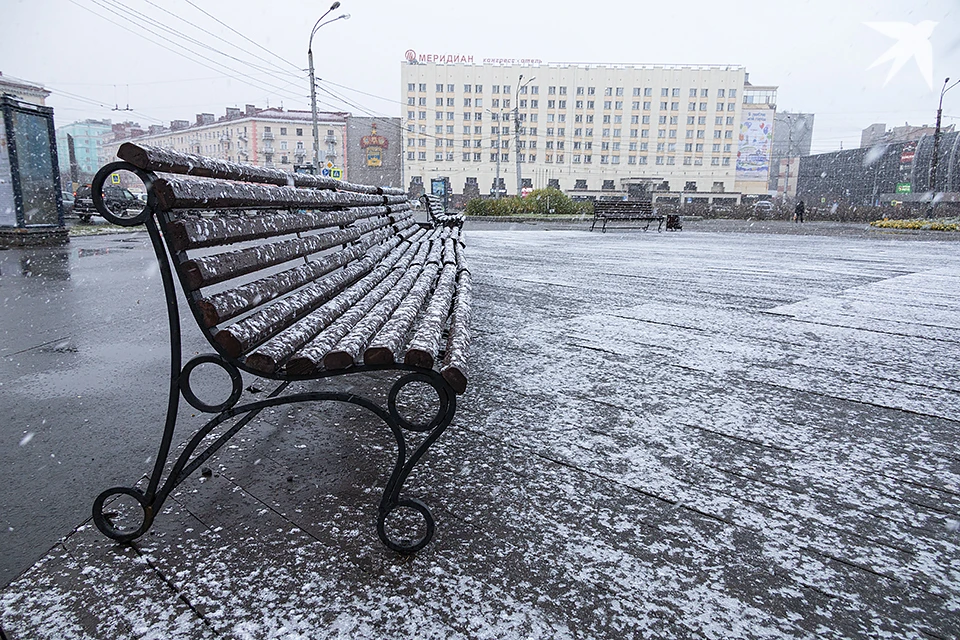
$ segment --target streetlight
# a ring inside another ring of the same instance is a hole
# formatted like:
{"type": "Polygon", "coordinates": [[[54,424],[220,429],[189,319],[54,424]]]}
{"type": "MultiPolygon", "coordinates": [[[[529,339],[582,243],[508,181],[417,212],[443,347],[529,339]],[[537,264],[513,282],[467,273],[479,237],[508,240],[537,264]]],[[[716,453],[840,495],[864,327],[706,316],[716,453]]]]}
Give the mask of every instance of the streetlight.
{"type": "Polygon", "coordinates": [[[519,105],[519,97],[521,89],[537,78],[529,78],[524,84],[519,84],[523,79],[522,73],[518,79],[518,85],[516,93],[514,110],[515,122],[516,156],[517,192],[517,196],[520,197],[522,193],[522,184],[520,154],[520,128],[519,105]]]}
{"type": "Polygon", "coordinates": [[[496,112],[486,109],[484,110],[492,116],[497,116],[498,127],[498,131],[496,159],[496,177],[494,187],[496,194],[495,199],[500,199],[500,172],[501,150],[502,145],[501,136],[503,117],[503,111],[502,109],[496,112]]]}
{"type": "Polygon", "coordinates": [[[960,80],[947,87],[950,77],[946,77],[940,95],[934,137],[934,143],[933,156],[931,161],[930,176],[930,186],[932,194],[930,205],[928,209],[928,217],[932,217],[935,205],[936,191],[936,183],[938,163],[939,147],[941,131],[942,104],[944,95],[947,91],[960,84],[960,80]]]}
{"type": "Polygon", "coordinates": [[[314,157],[313,161],[315,174],[319,174],[319,139],[314,67],[312,49],[312,41],[313,37],[320,27],[335,21],[342,19],[350,19],[350,14],[343,14],[335,18],[321,24],[321,22],[330,12],[335,10],[340,6],[340,2],[336,1],[330,7],[316,22],[311,32],[308,47],[309,75],[311,98],[311,104],[314,147],[314,157]]]}

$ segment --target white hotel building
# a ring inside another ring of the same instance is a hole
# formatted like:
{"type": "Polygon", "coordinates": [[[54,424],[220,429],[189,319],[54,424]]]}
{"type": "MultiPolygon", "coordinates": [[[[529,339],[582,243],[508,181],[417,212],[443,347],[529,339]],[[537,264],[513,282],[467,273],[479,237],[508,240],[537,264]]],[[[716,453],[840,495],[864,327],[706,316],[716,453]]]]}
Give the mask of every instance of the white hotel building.
{"type": "Polygon", "coordinates": [[[721,191],[727,201],[748,193],[765,193],[777,87],[750,86],[744,67],[574,64],[485,64],[420,62],[437,58],[410,53],[402,66],[402,94],[406,103],[404,141],[404,185],[422,183],[428,189],[432,178],[449,177],[452,193],[491,194],[498,173],[507,194],[517,193],[517,158],[524,188],[557,187],[571,195],[621,197],[641,184],[663,196],[687,198],[698,192],[697,202],[709,202],[721,191]],[[753,133],[742,129],[747,119],[753,121],[753,133]],[[519,117],[519,153],[514,119],[519,117]],[[742,152],[743,164],[738,166],[738,151],[742,152]]]}

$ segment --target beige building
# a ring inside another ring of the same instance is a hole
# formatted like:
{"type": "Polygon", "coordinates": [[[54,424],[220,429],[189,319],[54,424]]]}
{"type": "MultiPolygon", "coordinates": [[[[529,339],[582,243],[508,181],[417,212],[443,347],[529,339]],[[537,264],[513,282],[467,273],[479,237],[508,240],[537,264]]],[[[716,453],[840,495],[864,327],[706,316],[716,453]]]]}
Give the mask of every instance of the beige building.
{"type": "Polygon", "coordinates": [[[5,76],[0,70],[0,95],[9,95],[23,102],[45,107],[45,99],[51,92],[45,89],[42,85],[20,79],[10,76],[5,76]]]}
{"type": "MultiPolygon", "coordinates": [[[[505,194],[517,193],[517,159],[523,188],[556,187],[575,196],[617,195],[640,188],[683,198],[692,193],[738,193],[737,174],[743,108],[775,108],[775,92],[749,92],[750,99],[767,102],[745,105],[749,85],[743,66],[656,66],[650,65],[437,63],[436,56],[409,56],[407,62],[401,63],[402,93],[406,106],[404,117],[404,179],[406,186],[429,185],[431,178],[448,177],[453,192],[493,193],[498,175],[505,194]],[[519,119],[519,152],[515,122],[519,119]]],[[[759,158],[754,144],[750,150],[759,158]]]]}
{"type": "MultiPolygon", "coordinates": [[[[146,134],[131,137],[120,131],[116,138],[104,144],[104,163],[116,159],[116,151],[123,142],[133,141],[211,157],[292,171],[296,165],[311,165],[313,160],[312,148],[313,138],[311,112],[272,108],[258,109],[252,105],[246,105],[245,109],[227,108],[225,115],[218,118],[211,114],[197,114],[194,124],[184,120],[172,121],[169,127],[152,126],[146,134]]],[[[344,170],[343,164],[346,156],[346,125],[348,112],[319,112],[320,164],[330,163],[334,168],[344,170]]],[[[339,177],[346,179],[345,173],[339,177]]]]}

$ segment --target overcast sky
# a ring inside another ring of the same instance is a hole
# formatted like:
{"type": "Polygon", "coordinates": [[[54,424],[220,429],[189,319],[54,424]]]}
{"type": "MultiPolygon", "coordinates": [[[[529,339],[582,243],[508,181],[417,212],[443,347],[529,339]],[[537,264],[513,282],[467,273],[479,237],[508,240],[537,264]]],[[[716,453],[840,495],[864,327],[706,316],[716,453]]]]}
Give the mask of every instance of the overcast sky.
{"type": "MultiPolygon", "coordinates": [[[[524,2],[399,2],[395,0],[344,0],[329,18],[348,12],[352,17],[322,27],[313,41],[317,74],[326,89],[347,98],[349,105],[322,91],[320,109],[347,110],[359,115],[401,115],[400,69],[405,52],[472,55],[476,57],[534,58],[549,62],[745,65],[753,83],[779,85],[778,110],[815,112],[814,152],[859,146],[860,130],[875,121],[889,125],[933,123],[944,76],[960,79],[960,0],[666,1],[524,2]],[[885,85],[892,61],[869,67],[898,41],[864,24],[938,22],[929,40],[933,50],[933,89],[929,87],[913,58],[885,85]]],[[[311,28],[330,4],[297,0],[0,0],[0,72],[44,85],[54,93],[48,99],[59,125],[86,118],[138,121],[143,126],[193,118],[202,111],[223,115],[225,107],[252,104],[308,109],[307,46],[311,28]]],[[[944,124],[960,124],[959,86],[944,98],[944,124]]]]}

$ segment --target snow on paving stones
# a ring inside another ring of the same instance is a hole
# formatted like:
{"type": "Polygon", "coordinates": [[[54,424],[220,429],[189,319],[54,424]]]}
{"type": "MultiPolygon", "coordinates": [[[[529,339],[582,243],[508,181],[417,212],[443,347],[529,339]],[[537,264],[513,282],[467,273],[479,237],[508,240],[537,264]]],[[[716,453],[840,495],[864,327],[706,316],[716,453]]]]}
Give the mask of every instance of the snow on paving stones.
{"type": "Polygon", "coordinates": [[[404,560],[382,548],[372,526],[393,444],[383,426],[352,409],[331,411],[311,406],[267,412],[212,461],[214,476],[185,483],[132,554],[81,531],[2,593],[3,629],[30,622],[30,612],[49,606],[56,622],[26,626],[39,638],[131,637],[150,626],[180,637],[269,638],[582,638],[667,637],[729,638],[954,637],[960,635],[960,459],[956,435],[960,405],[956,244],[871,241],[806,236],[467,231],[474,288],[472,371],[467,394],[458,398],[458,416],[405,485],[404,495],[424,499],[437,517],[437,538],[412,559],[404,560]],[[186,613],[170,605],[174,593],[193,608],[186,613]]]}

